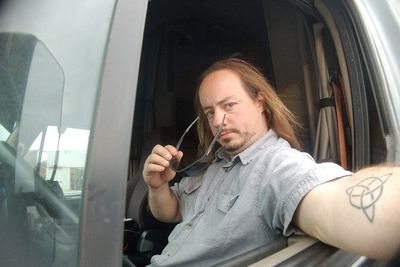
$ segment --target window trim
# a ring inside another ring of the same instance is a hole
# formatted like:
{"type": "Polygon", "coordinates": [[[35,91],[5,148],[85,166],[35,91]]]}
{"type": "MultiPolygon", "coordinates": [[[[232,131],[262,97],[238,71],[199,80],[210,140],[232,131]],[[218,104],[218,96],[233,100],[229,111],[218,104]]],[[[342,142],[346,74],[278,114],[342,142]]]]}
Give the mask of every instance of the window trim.
{"type": "Polygon", "coordinates": [[[353,137],[352,146],[353,154],[352,165],[354,171],[370,163],[370,155],[369,124],[367,100],[361,59],[359,52],[357,34],[356,30],[354,28],[354,22],[350,13],[343,5],[341,1],[321,0],[325,5],[334,19],[342,44],[346,61],[351,93],[353,114],[353,137]]]}
{"type": "Polygon", "coordinates": [[[398,162],[400,157],[400,150],[398,149],[400,144],[400,123],[398,114],[400,114],[400,93],[399,95],[400,80],[398,77],[398,71],[400,64],[398,49],[394,48],[390,45],[396,43],[395,37],[399,35],[398,19],[394,13],[390,12],[392,7],[390,1],[379,2],[368,0],[363,0],[357,1],[353,0],[345,3],[346,9],[357,15],[352,17],[360,44],[360,48],[366,68],[366,74],[371,84],[377,107],[379,118],[381,122],[385,139],[387,154],[386,162],[398,162]],[[382,38],[382,29],[375,27],[373,20],[365,10],[377,10],[376,5],[379,5],[379,11],[375,14],[381,22],[387,25],[393,25],[393,27],[386,27],[385,30],[391,33],[383,36],[390,36],[391,40],[387,41],[386,38],[382,38]]]}

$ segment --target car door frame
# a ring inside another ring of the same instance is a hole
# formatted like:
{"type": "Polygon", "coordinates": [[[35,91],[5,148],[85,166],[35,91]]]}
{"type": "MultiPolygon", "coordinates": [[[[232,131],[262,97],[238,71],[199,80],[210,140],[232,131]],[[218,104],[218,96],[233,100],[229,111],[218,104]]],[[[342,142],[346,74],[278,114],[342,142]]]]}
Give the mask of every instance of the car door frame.
{"type": "Polygon", "coordinates": [[[128,164],[130,149],[132,122],[133,122],[135,97],[141,50],[147,6],[147,0],[136,1],[124,0],[119,0],[116,5],[106,53],[103,66],[103,73],[96,104],[96,111],[89,143],[86,171],[86,180],[82,200],[82,206],[80,226],[79,259],[79,266],[97,266],[121,266],[122,262],[123,227],[128,164]]]}

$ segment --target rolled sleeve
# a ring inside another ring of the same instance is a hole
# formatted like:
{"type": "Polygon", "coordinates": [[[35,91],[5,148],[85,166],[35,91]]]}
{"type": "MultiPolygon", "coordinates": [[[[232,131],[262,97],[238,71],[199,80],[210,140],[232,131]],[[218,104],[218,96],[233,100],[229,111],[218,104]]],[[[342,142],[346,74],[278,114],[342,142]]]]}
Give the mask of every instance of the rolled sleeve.
{"type": "Polygon", "coordinates": [[[301,201],[305,196],[306,194],[319,185],[332,180],[345,176],[352,175],[352,172],[346,171],[340,166],[336,164],[332,163],[321,163],[315,165],[315,167],[310,170],[307,177],[299,181],[293,192],[289,193],[287,198],[284,203],[282,212],[284,219],[283,225],[284,225],[283,233],[285,236],[289,236],[299,231],[292,223],[295,212],[301,201]]]}
{"type": "Polygon", "coordinates": [[[339,165],[332,163],[316,163],[310,155],[290,148],[281,148],[275,153],[271,153],[275,156],[270,159],[266,173],[261,183],[263,188],[262,199],[260,202],[265,222],[270,227],[277,233],[281,233],[287,237],[299,231],[292,223],[295,212],[299,204],[306,194],[319,185],[328,181],[352,174],[351,172],[345,170],[339,165]]]}

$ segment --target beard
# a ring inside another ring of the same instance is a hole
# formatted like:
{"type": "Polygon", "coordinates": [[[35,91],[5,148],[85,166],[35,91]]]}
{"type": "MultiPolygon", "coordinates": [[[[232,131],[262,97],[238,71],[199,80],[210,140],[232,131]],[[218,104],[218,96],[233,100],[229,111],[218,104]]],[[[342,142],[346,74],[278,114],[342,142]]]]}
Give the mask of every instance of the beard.
{"type": "Polygon", "coordinates": [[[244,132],[243,133],[236,131],[232,131],[235,133],[240,136],[235,138],[223,139],[219,141],[221,145],[228,153],[232,154],[236,154],[242,151],[249,146],[249,144],[251,139],[255,134],[256,133],[244,132]]]}

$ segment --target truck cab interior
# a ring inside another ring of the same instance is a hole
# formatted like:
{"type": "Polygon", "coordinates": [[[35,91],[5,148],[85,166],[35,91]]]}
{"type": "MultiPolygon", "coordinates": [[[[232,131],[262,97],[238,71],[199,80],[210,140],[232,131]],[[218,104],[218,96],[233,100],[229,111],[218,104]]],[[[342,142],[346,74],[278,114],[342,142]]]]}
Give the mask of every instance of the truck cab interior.
{"type": "MultiPolygon", "coordinates": [[[[366,165],[385,161],[386,149],[367,72],[361,50],[354,37],[357,33],[345,5],[337,5],[329,1],[287,1],[271,0],[249,1],[238,0],[232,1],[221,0],[217,1],[201,0],[190,1],[178,0],[169,1],[152,0],[148,4],[135,107],[131,148],[126,211],[126,217],[132,219],[126,232],[126,253],[139,265],[148,262],[150,256],[161,251],[172,225],[157,224],[147,209],[145,185],[142,178],[142,168],[146,158],[155,144],[174,145],[196,115],[193,108],[193,98],[200,74],[216,60],[231,57],[238,57],[249,61],[258,67],[274,87],[280,97],[301,123],[302,127],[300,134],[303,150],[311,154],[318,162],[333,161],[352,171],[366,165]]],[[[189,133],[181,149],[185,154],[186,165],[196,159],[197,137],[194,131],[189,133]]],[[[285,240],[280,249],[292,242],[285,240]]],[[[180,180],[179,174],[171,183],[180,180]]],[[[263,255],[276,251],[272,249],[263,255]]],[[[331,250],[328,255],[335,253],[331,250]]]]}

